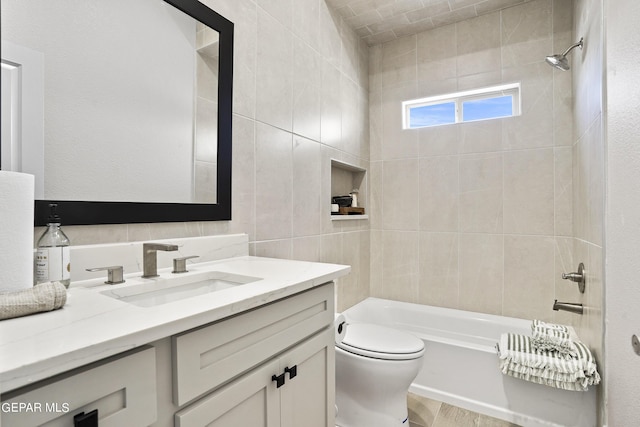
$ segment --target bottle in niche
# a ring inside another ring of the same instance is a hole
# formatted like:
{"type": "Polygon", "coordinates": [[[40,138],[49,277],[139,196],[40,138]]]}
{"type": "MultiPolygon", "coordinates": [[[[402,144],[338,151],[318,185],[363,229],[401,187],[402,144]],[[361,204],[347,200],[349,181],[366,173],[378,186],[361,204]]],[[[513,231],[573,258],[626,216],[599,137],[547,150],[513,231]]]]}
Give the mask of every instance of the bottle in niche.
{"type": "Polygon", "coordinates": [[[50,204],[50,214],[48,219],[47,228],[37,242],[37,246],[35,264],[35,284],[46,282],[58,281],[68,288],[70,281],[70,241],[61,228],[61,220],[57,213],[57,204],[50,204]]]}

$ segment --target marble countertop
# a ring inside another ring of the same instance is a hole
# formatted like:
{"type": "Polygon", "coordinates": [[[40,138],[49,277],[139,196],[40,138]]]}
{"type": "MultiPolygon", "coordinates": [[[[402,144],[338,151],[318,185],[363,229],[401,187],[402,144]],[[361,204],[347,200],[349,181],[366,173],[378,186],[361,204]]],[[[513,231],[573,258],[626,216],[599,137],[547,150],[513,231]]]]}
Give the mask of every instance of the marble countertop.
{"type": "MultiPolygon", "coordinates": [[[[348,274],[350,266],[245,256],[189,265],[189,274],[197,274],[207,270],[257,277],[261,280],[231,288],[152,307],[141,307],[103,295],[101,291],[129,285],[103,285],[103,280],[89,280],[68,290],[67,303],[62,309],[19,318],[0,321],[0,391],[6,392],[136,347],[215,321],[314,287],[348,274]]],[[[162,278],[171,277],[170,269],[158,270],[162,278]]]]}

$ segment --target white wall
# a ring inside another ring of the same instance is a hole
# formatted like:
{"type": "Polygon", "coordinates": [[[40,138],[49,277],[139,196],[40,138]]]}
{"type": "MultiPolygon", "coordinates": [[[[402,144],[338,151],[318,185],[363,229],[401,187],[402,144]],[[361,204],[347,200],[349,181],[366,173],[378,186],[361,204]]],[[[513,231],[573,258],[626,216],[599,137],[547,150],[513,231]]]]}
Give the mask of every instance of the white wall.
{"type": "Polygon", "coordinates": [[[578,289],[561,280],[561,273],[575,269],[571,256],[572,216],[572,97],[571,74],[553,70],[544,61],[545,56],[566,49],[572,42],[572,2],[561,0],[536,0],[376,46],[370,49],[371,206],[372,250],[371,292],[373,296],[515,317],[563,320],[568,316],[552,311],[554,299],[571,301],[578,289]],[[516,117],[402,131],[400,103],[405,100],[513,82],[522,82],[522,116],[516,117]]]}
{"type": "Polygon", "coordinates": [[[607,101],[606,106],[607,170],[606,199],[606,295],[605,299],[606,329],[605,351],[607,384],[608,426],[640,426],[640,412],[638,406],[640,399],[640,357],[632,352],[631,341],[632,334],[640,335],[640,115],[638,111],[640,104],[640,86],[637,79],[640,74],[640,32],[637,27],[640,20],[640,3],[636,0],[605,0],[605,28],[607,101]]]}

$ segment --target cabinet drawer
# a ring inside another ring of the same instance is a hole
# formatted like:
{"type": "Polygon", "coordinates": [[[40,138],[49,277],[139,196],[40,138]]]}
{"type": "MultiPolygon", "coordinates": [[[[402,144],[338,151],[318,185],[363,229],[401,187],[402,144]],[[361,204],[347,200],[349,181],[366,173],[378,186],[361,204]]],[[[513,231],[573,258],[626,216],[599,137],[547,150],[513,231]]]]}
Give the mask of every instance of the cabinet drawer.
{"type": "Polygon", "coordinates": [[[98,409],[100,427],[134,427],[147,426],[155,422],[157,414],[155,349],[151,347],[142,347],[141,349],[119,355],[57,376],[2,396],[2,424],[18,427],[29,427],[45,425],[49,427],[57,426],[66,427],[73,425],[73,417],[80,412],[86,413],[98,409]]]}
{"type": "Polygon", "coordinates": [[[174,403],[180,406],[236,377],[308,337],[333,322],[334,316],[333,283],[328,283],[316,288],[192,331],[172,337],[173,355],[174,403]]]}

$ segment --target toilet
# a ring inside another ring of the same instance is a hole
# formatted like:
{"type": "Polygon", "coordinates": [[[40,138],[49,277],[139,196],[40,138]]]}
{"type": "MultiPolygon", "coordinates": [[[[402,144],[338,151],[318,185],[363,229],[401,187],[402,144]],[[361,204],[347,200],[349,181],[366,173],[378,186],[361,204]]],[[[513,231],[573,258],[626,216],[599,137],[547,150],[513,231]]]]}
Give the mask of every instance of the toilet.
{"type": "Polygon", "coordinates": [[[394,427],[399,426],[408,427],[407,393],[410,385],[417,375],[422,366],[425,348],[422,340],[411,334],[384,326],[364,323],[348,324],[343,340],[336,340],[336,404],[337,408],[336,423],[337,427],[394,427]]]}

